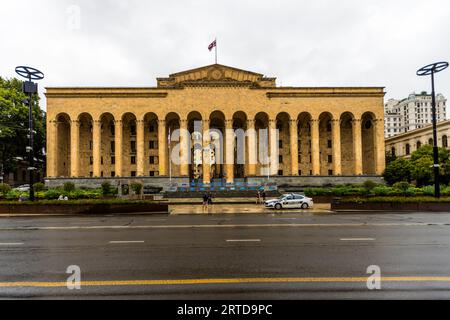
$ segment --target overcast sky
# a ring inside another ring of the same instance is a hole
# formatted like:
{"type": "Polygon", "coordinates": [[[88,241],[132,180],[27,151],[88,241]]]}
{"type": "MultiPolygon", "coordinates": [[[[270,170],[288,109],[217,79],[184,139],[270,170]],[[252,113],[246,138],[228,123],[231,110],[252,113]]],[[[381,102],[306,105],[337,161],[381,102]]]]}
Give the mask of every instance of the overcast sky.
{"type": "MultiPolygon", "coordinates": [[[[0,76],[13,78],[16,65],[29,65],[41,69],[47,77],[40,83],[41,89],[46,86],[155,86],[156,77],[214,63],[214,54],[206,48],[214,38],[218,38],[219,63],[276,77],[278,85],[289,86],[385,86],[387,94],[385,98],[402,98],[414,91],[429,90],[429,79],[416,77],[415,73],[418,68],[432,62],[450,59],[450,0],[309,0],[258,0],[166,0],[162,1],[138,0],[0,0],[0,76]]],[[[437,91],[450,97],[450,68],[437,76],[437,91]]]]}

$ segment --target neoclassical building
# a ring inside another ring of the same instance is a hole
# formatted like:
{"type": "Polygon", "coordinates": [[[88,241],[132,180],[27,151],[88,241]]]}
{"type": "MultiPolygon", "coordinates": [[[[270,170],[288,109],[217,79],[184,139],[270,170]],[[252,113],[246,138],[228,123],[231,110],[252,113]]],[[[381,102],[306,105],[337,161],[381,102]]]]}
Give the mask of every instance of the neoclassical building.
{"type": "MultiPolygon", "coordinates": [[[[433,145],[433,128],[431,124],[427,125],[427,126],[390,137],[386,139],[386,150],[397,157],[410,157],[412,153],[425,144],[433,145]]],[[[450,128],[450,120],[444,120],[437,123],[437,141],[438,147],[449,148],[450,128]]]]}
{"type": "Polygon", "coordinates": [[[46,89],[47,105],[47,177],[52,180],[92,178],[97,179],[141,178],[167,181],[160,177],[171,177],[180,181],[196,180],[208,183],[213,179],[223,179],[230,183],[237,180],[269,176],[274,178],[299,182],[302,178],[339,177],[357,177],[382,175],[385,164],[383,87],[277,87],[274,79],[256,73],[217,64],[173,74],[166,78],[157,78],[157,87],[125,88],[95,88],[79,87],[46,89]],[[218,150],[212,158],[210,153],[200,151],[210,148],[212,136],[182,135],[176,142],[172,135],[177,129],[191,134],[200,123],[202,133],[212,129],[222,134],[222,163],[217,162],[218,150]],[[260,148],[261,129],[278,130],[278,135],[268,134],[268,144],[271,156],[276,149],[277,157],[268,164],[253,159],[260,148]],[[246,133],[243,142],[244,147],[239,148],[234,132],[241,129],[246,133]],[[180,155],[182,162],[170,161],[175,151],[180,155]],[[245,163],[238,163],[237,157],[245,159],[245,163]]]}

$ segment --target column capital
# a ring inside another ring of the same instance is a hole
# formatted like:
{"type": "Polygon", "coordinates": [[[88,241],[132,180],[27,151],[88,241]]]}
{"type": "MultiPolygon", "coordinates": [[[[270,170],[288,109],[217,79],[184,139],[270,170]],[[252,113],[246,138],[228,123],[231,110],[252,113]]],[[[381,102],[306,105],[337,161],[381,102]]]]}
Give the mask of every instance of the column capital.
{"type": "Polygon", "coordinates": [[[121,120],[114,120],[115,125],[122,125],[123,123],[123,121],[121,120]]]}
{"type": "Polygon", "coordinates": [[[210,120],[211,119],[203,119],[202,122],[204,124],[208,124],[209,126],[210,120]]]}
{"type": "Polygon", "coordinates": [[[298,124],[298,119],[289,119],[289,123],[292,124],[298,124]]]}
{"type": "Polygon", "coordinates": [[[80,126],[80,121],[78,120],[71,120],[71,124],[78,127],[80,126]]]}
{"type": "Polygon", "coordinates": [[[319,123],[319,119],[310,119],[309,122],[311,124],[319,123]]]}
{"type": "Polygon", "coordinates": [[[187,126],[188,122],[188,120],[186,119],[181,119],[179,120],[180,124],[180,127],[182,125],[187,126]]]}
{"type": "Polygon", "coordinates": [[[229,128],[233,128],[233,119],[227,119],[226,118],[225,123],[226,128],[231,129],[229,128]]]}
{"type": "Polygon", "coordinates": [[[166,124],[166,120],[164,119],[159,119],[157,120],[159,125],[165,125],[166,124]]]}
{"type": "Polygon", "coordinates": [[[256,120],[254,119],[247,119],[246,122],[247,122],[247,126],[249,126],[254,127],[255,125],[256,120]]]}
{"type": "Polygon", "coordinates": [[[136,119],[136,125],[141,125],[145,124],[145,120],[141,119],[136,119]]]}

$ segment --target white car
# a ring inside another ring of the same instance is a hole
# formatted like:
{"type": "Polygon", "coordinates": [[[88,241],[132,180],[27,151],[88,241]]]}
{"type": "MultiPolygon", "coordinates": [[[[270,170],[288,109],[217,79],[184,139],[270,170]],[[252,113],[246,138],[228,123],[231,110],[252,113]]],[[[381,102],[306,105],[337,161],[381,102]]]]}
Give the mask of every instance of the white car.
{"type": "Polygon", "coordinates": [[[30,185],[28,184],[23,184],[25,185],[20,185],[20,186],[14,189],[15,190],[22,192],[26,192],[30,190],[30,185]]]}
{"type": "Polygon", "coordinates": [[[309,198],[305,196],[297,194],[285,194],[280,197],[276,199],[273,199],[265,201],[265,208],[273,208],[279,210],[286,208],[286,209],[295,208],[307,209],[313,207],[313,202],[312,198],[309,198]]]}

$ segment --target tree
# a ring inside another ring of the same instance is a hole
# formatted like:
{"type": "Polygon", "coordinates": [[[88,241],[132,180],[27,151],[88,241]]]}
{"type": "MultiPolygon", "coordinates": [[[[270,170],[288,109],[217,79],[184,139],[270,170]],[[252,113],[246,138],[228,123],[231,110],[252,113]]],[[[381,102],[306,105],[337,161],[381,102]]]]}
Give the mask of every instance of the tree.
{"type": "Polygon", "coordinates": [[[402,158],[397,158],[389,163],[386,168],[383,174],[385,180],[388,184],[392,185],[397,182],[403,182],[401,181],[410,182],[411,180],[411,173],[412,169],[410,161],[406,159],[402,158]]]}
{"type": "MultiPolygon", "coordinates": [[[[26,147],[29,143],[28,136],[28,107],[22,102],[27,98],[22,91],[22,81],[15,79],[4,79],[0,77],[0,168],[3,164],[3,169],[4,173],[13,172],[17,169],[18,159],[28,160],[26,147]]],[[[39,99],[36,95],[33,99],[33,108],[34,128],[35,132],[34,139],[34,155],[37,160],[34,165],[40,170],[43,171],[45,160],[44,152],[45,144],[45,112],[39,108],[39,99]]]]}
{"type": "MultiPolygon", "coordinates": [[[[433,166],[434,162],[433,151],[433,146],[429,145],[424,145],[416,151],[412,153],[411,158],[411,164],[413,168],[412,174],[412,178],[416,181],[418,186],[428,185],[434,183],[434,171],[433,166]]],[[[438,148],[438,156],[440,168],[439,170],[440,178],[440,182],[447,184],[450,180],[450,150],[442,148],[438,148]]]]}

